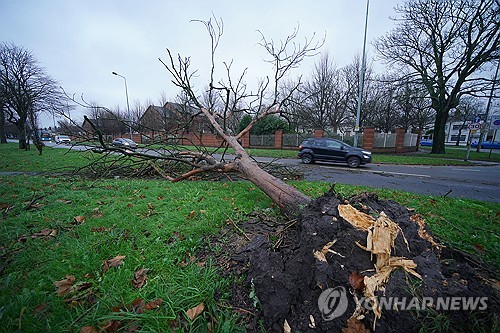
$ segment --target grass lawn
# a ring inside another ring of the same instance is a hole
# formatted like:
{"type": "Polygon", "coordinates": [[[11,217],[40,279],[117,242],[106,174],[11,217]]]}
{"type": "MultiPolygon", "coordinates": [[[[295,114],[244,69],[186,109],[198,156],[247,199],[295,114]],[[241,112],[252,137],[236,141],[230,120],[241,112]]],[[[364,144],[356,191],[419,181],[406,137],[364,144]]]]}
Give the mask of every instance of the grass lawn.
{"type": "MultiPolygon", "coordinates": [[[[222,277],[210,259],[197,256],[198,250],[207,246],[217,251],[210,243],[209,236],[214,235],[229,221],[243,221],[250,212],[258,210],[271,214],[278,214],[269,199],[250,182],[195,182],[173,183],[155,180],[107,180],[87,181],[75,178],[42,176],[0,176],[0,331],[47,332],[78,331],[84,326],[103,327],[127,319],[128,328],[136,324],[144,331],[164,332],[176,330],[187,331],[207,331],[209,324],[214,332],[235,332],[244,330],[237,326],[237,317],[228,301],[233,279],[222,277]],[[191,309],[203,303],[205,310],[198,316],[193,318],[191,309]],[[146,277],[145,285],[138,284],[146,277]]],[[[346,196],[369,190],[414,209],[425,218],[436,236],[445,243],[477,255],[498,272],[500,205],[470,200],[423,196],[403,192],[337,184],[337,191],[346,196]]],[[[22,152],[0,145],[0,171],[28,165],[35,170],[37,165],[43,170],[86,162],[85,158],[59,149],[47,149],[41,157],[34,152],[22,152]]],[[[328,183],[300,181],[292,184],[311,197],[317,197],[330,187],[328,183]]]]}

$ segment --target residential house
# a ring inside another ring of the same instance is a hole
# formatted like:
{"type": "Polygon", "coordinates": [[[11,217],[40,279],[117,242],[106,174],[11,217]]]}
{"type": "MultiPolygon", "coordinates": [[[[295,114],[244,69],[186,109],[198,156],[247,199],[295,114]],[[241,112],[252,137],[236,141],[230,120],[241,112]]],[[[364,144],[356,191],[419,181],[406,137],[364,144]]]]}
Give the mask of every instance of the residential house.
{"type": "Polygon", "coordinates": [[[200,133],[213,132],[213,128],[203,114],[198,109],[178,103],[167,102],[164,106],[160,106],[150,105],[143,114],[139,120],[139,126],[140,132],[146,135],[150,138],[163,138],[171,136],[176,136],[182,133],[188,133],[193,132],[200,133]]]}
{"type": "Polygon", "coordinates": [[[126,124],[118,119],[112,118],[98,118],[94,119],[85,119],[82,125],[87,137],[90,136],[96,137],[96,131],[94,127],[101,132],[106,141],[111,142],[114,138],[123,136],[128,137],[129,130],[127,124],[126,124]]]}

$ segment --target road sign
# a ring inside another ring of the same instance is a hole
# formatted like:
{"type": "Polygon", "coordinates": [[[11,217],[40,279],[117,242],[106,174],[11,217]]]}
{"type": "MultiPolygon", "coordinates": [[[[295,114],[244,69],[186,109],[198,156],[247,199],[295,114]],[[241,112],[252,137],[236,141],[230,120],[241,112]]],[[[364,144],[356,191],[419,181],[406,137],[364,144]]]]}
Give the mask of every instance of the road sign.
{"type": "Polygon", "coordinates": [[[494,118],[491,124],[490,130],[491,129],[500,129],[500,118],[494,118]]]}
{"type": "Polygon", "coordinates": [[[480,130],[482,126],[482,124],[480,123],[472,123],[468,125],[468,129],[471,130],[480,130]]]}
{"type": "Polygon", "coordinates": [[[480,123],[481,119],[481,117],[479,116],[475,116],[473,122],[474,123],[480,123]]]}

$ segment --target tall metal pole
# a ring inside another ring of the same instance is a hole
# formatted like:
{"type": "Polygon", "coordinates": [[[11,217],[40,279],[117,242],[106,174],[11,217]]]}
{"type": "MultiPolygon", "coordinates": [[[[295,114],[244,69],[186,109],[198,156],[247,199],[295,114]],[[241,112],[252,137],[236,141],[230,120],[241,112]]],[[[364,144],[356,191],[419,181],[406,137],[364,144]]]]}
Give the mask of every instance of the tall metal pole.
{"type": "Polygon", "coordinates": [[[126,78],[123,76],[113,71],[112,74],[115,75],[119,76],[123,78],[125,83],[126,99],[127,103],[128,117],[130,139],[132,140],[133,139],[132,124],[131,115],[129,106],[129,102],[127,85],[126,78]]]}
{"type": "Polygon", "coordinates": [[[358,137],[360,130],[360,118],[362,99],[364,84],[364,80],[366,68],[365,54],[366,44],[367,27],[369,8],[369,0],[367,0],[366,13],[365,21],[364,36],[362,56],[362,60],[360,77],[359,84],[359,91],[357,107],[356,122],[355,127],[354,146],[357,147],[358,143],[358,137]]]}
{"type": "MultiPolygon", "coordinates": [[[[498,73],[500,65],[500,60],[497,65],[496,72],[495,71],[494,81],[493,81],[491,90],[486,109],[485,122],[485,126],[488,121],[489,111],[490,111],[491,103],[493,96],[498,73]]],[[[484,138],[484,131],[485,130],[481,129],[477,147],[477,152],[480,152],[481,146],[483,142],[484,138]]]]}

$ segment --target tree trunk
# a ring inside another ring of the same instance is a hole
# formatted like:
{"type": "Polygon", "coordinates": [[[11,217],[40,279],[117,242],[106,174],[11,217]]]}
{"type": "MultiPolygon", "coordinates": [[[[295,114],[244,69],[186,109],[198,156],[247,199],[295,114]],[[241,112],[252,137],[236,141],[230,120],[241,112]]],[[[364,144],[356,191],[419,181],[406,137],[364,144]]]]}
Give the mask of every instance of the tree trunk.
{"type": "Polygon", "coordinates": [[[235,151],[237,158],[232,164],[232,169],[240,173],[254,184],[273,200],[287,217],[292,218],[297,216],[301,208],[309,203],[311,199],[292,186],[273,176],[259,167],[251,158],[239,142],[237,137],[228,135],[224,133],[220,125],[216,122],[214,118],[206,109],[202,108],[202,111],[207,117],[215,129],[235,151]]]}
{"type": "Polygon", "coordinates": [[[445,128],[448,117],[448,110],[440,109],[442,110],[437,110],[436,117],[434,125],[433,143],[431,151],[432,154],[445,154],[445,135],[446,137],[445,128]]]}
{"type": "Polygon", "coordinates": [[[19,145],[19,149],[22,150],[27,150],[27,142],[26,138],[25,125],[21,123],[17,122],[16,125],[18,131],[19,145]]]}
{"type": "Polygon", "coordinates": [[[7,143],[7,140],[5,132],[5,114],[3,110],[3,106],[0,104],[0,143],[7,143]]]}
{"type": "Polygon", "coordinates": [[[234,162],[234,168],[271,198],[285,215],[290,218],[296,217],[302,208],[309,203],[311,199],[292,186],[275,177],[263,170],[247,155],[234,162]]]}

